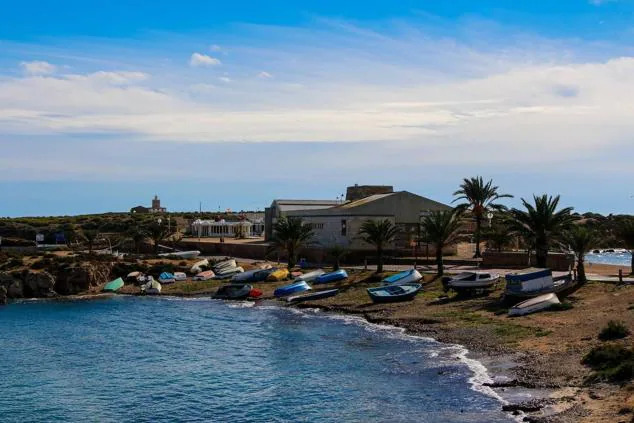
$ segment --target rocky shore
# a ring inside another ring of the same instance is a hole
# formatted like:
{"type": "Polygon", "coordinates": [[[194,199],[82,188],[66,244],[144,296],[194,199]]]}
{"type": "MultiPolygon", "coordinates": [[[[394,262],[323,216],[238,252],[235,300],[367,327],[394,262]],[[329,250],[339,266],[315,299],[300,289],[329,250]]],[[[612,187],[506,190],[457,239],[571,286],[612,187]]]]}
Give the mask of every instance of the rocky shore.
{"type": "MultiPolygon", "coordinates": [[[[617,287],[609,284],[590,283],[580,289],[565,301],[571,306],[565,310],[546,312],[518,318],[508,318],[500,302],[501,286],[487,295],[465,298],[445,293],[439,281],[428,283],[413,302],[377,305],[370,302],[365,289],[376,284],[380,278],[368,271],[352,271],[349,279],[342,283],[322,286],[340,288],[340,294],[335,297],[296,306],[322,309],[329,312],[359,315],[371,322],[404,328],[408,333],[433,338],[441,342],[464,345],[470,352],[470,356],[485,363],[494,381],[488,385],[506,399],[505,410],[531,422],[634,422],[634,388],[630,382],[623,385],[587,382],[591,370],[581,364],[582,357],[598,343],[597,334],[610,319],[618,318],[634,329],[634,286],[617,287]]],[[[183,271],[192,263],[151,260],[126,263],[65,259],[53,261],[44,269],[35,270],[24,268],[0,272],[0,305],[4,300],[29,297],[90,298],[100,294],[103,284],[116,277],[124,276],[136,266],[156,272],[167,266],[183,271]]],[[[164,285],[162,295],[197,296],[212,294],[224,281],[186,282],[164,285]]],[[[271,300],[274,288],[284,283],[262,283],[255,286],[263,291],[263,300],[271,300]]],[[[131,284],[120,290],[122,294],[139,295],[139,288],[131,284]]],[[[633,341],[629,338],[621,342],[631,345],[633,341]]]]}

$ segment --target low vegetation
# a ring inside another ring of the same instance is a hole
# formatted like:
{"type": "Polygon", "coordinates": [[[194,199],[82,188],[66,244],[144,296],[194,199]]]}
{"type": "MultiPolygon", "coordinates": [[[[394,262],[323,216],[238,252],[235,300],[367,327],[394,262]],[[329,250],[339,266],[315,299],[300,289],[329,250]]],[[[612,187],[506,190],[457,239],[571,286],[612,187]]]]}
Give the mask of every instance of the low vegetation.
{"type": "Polygon", "coordinates": [[[626,327],[624,323],[617,321],[611,320],[603,330],[599,333],[598,338],[602,341],[615,340],[624,338],[630,335],[630,330],[626,327]]]}
{"type": "Polygon", "coordinates": [[[588,383],[601,381],[617,383],[631,381],[634,377],[634,350],[630,347],[622,346],[624,345],[610,343],[595,347],[583,358],[582,363],[592,368],[594,372],[587,380],[588,383]]]}

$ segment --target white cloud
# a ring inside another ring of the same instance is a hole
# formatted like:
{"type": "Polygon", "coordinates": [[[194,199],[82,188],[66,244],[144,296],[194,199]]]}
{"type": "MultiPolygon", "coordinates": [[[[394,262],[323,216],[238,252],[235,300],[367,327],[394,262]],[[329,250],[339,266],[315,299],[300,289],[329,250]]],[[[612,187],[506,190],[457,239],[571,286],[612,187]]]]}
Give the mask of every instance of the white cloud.
{"type": "Polygon", "coordinates": [[[193,53],[190,58],[189,64],[193,67],[216,66],[221,64],[221,61],[217,59],[210,56],[198,53],[193,53]]]}
{"type": "Polygon", "coordinates": [[[257,74],[258,78],[266,79],[268,78],[272,78],[272,76],[269,72],[263,71],[262,71],[257,74]]]}
{"type": "Polygon", "coordinates": [[[218,44],[214,44],[210,46],[210,50],[215,52],[222,51],[222,50],[221,46],[217,45],[218,44]]]}
{"type": "Polygon", "coordinates": [[[32,61],[28,62],[24,61],[20,63],[20,65],[25,73],[29,75],[43,75],[50,74],[56,71],[56,67],[55,66],[45,61],[32,61]]]}
{"type": "Polygon", "coordinates": [[[226,76],[223,76],[218,78],[219,80],[225,83],[228,83],[232,81],[231,78],[230,78],[226,76]]]}

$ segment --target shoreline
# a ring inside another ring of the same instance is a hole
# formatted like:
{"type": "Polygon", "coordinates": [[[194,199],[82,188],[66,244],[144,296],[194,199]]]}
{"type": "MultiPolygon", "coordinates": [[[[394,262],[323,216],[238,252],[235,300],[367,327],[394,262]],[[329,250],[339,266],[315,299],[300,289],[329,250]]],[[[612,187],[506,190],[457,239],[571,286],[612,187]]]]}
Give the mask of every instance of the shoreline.
{"type": "MultiPolygon", "coordinates": [[[[377,285],[381,278],[370,271],[350,269],[350,278],[343,282],[320,285],[319,289],[340,288],[338,296],[308,303],[290,304],[273,299],[273,289],[289,282],[254,283],[254,287],[263,290],[263,296],[256,301],[270,301],[273,306],[298,310],[317,309],[333,315],[354,316],[370,324],[386,326],[402,331],[405,335],[428,339],[465,351],[463,360],[473,360],[486,370],[487,378],[481,385],[509,403],[502,405],[504,411],[532,422],[579,422],[628,421],[633,411],[622,413],[628,406],[634,408],[634,389],[604,384],[584,385],[583,380],[591,371],[579,363],[584,354],[597,343],[596,336],[612,315],[627,317],[629,326],[634,328],[634,320],[631,312],[634,302],[630,286],[619,287],[612,283],[590,282],[565,300],[573,307],[564,311],[548,311],[518,318],[508,318],[498,302],[503,282],[489,294],[464,298],[446,294],[438,280],[423,284],[423,289],[412,302],[372,305],[364,288],[377,285]]],[[[157,297],[195,298],[209,296],[228,280],[212,280],[200,282],[185,281],[163,286],[163,292],[157,297]]],[[[79,301],[110,298],[120,295],[139,296],[139,287],[127,284],[118,294],[97,292],[98,288],[76,295],[41,299],[45,301],[79,301]]],[[[621,266],[600,265],[602,274],[613,275],[621,266]]],[[[245,270],[253,265],[244,263],[245,270]]],[[[458,272],[467,269],[451,269],[458,272]]]]}

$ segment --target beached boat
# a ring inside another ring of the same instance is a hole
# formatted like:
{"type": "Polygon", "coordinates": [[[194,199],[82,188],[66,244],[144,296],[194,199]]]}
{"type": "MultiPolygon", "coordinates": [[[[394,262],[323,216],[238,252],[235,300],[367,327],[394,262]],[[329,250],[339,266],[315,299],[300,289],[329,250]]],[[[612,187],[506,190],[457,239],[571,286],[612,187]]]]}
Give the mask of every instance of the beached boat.
{"type": "Polygon", "coordinates": [[[209,264],[208,258],[195,263],[190,269],[191,273],[196,274],[202,272],[202,268],[208,266],[209,264]]]}
{"type": "Polygon", "coordinates": [[[252,274],[250,278],[249,277],[249,282],[261,282],[266,281],[269,275],[276,270],[278,269],[276,268],[270,268],[262,269],[252,274]]]}
{"type": "Polygon", "coordinates": [[[401,285],[390,285],[367,289],[368,294],[374,303],[379,303],[398,302],[412,300],[420,290],[422,288],[422,284],[403,284],[401,285]]]}
{"type": "Polygon", "coordinates": [[[122,288],[124,286],[124,282],[122,278],[118,278],[104,285],[103,291],[108,292],[115,292],[122,288]]]}
{"type": "Polygon", "coordinates": [[[263,291],[259,289],[255,288],[253,288],[249,293],[249,297],[252,298],[257,298],[263,295],[263,291]]]}
{"type": "Polygon", "coordinates": [[[416,283],[422,279],[422,275],[415,269],[410,270],[401,272],[391,276],[387,277],[382,280],[382,283],[386,285],[396,285],[412,283],[416,283]]]}
{"type": "Polygon", "coordinates": [[[292,303],[297,303],[307,301],[311,301],[323,299],[331,297],[337,295],[340,289],[327,289],[329,290],[324,290],[306,294],[291,296],[286,298],[286,301],[292,303]]]}
{"type": "Polygon", "coordinates": [[[296,293],[301,292],[312,289],[305,281],[301,280],[289,285],[278,288],[274,291],[274,296],[278,298],[281,297],[285,297],[296,293]]]}
{"type": "Polygon", "coordinates": [[[162,288],[161,284],[157,281],[153,279],[142,285],[141,286],[141,292],[148,295],[156,295],[160,294],[162,288]]]}
{"type": "Polygon", "coordinates": [[[224,269],[232,268],[237,267],[237,263],[234,259],[230,259],[228,260],[222,261],[214,264],[212,267],[213,270],[217,272],[224,269]]]}
{"type": "Polygon", "coordinates": [[[196,281],[204,281],[209,280],[214,278],[215,276],[214,272],[210,270],[206,270],[208,271],[202,271],[195,275],[192,279],[196,281]]]}
{"type": "Polygon", "coordinates": [[[311,282],[318,278],[320,276],[326,273],[323,269],[318,269],[313,271],[305,273],[298,278],[303,280],[307,282],[311,282]]]}
{"type": "Polygon", "coordinates": [[[342,269],[328,273],[325,273],[315,278],[313,284],[323,284],[327,283],[336,282],[348,278],[348,275],[346,271],[342,269]]]}
{"type": "Polygon", "coordinates": [[[287,279],[289,275],[289,272],[287,268],[282,268],[274,271],[269,274],[266,280],[270,282],[282,281],[287,279]]]}
{"type": "Polygon", "coordinates": [[[463,291],[488,289],[494,286],[498,282],[500,275],[496,273],[482,272],[464,272],[454,276],[443,282],[446,288],[459,292],[463,291]]]}
{"type": "Polygon", "coordinates": [[[570,289],[574,287],[575,283],[570,274],[565,274],[561,276],[553,278],[552,271],[548,269],[529,268],[518,272],[510,273],[505,276],[506,281],[505,298],[515,300],[530,298],[549,293],[553,293],[563,295],[570,289]]]}
{"type": "Polygon", "coordinates": [[[154,280],[154,279],[151,275],[147,275],[141,274],[142,275],[138,276],[135,282],[140,285],[141,285],[145,284],[154,280]]]}
{"type": "Polygon", "coordinates": [[[200,255],[201,253],[202,252],[195,250],[191,250],[193,251],[175,251],[166,253],[162,253],[158,255],[161,257],[164,257],[181,258],[185,259],[194,258],[200,255]]]}
{"type": "Polygon", "coordinates": [[[229,285],[225,285],[219,288],[212,298],[219,299],[225,299],[238,300],[245,299],[249,297],[250,291],[254,288],[248,284],[231,284],[229,285]]]}
{"type": "Polygon", "coordinates": [[[125,279],[128,283],[135,283],[139,282],[139,278],[143,276],[143,273],[139,271],[133,271],[128,274],[125,279]]]}
{"type": "Polygon", "coordinates": [[[556,294],[551,293],[538,296],[522,302],[509,309],[508,316],[519,316],[528,314],[540,311],[549,309],[556,304],[561,304],[556,294]]]}
{"type": "Polygon", "coordinates": [[[187,275],[183,272],[174,272],[174,277],[175,281],[184,281],[187,279],[187,275]]]}
{"type": "Polygon", "coordinates": [[[222,269],[218,272],[215,272],[215,279],[228,279],[239,273],[245,272],[243,271],[245,270],[241,267],[232,267],[234,268],[222,269]]]}
{"type": "Polygon", "coordinates": [[[175,281],[174,275],[172,273],[168,272],[164,272],[159,275],[159,282],[163,284],[167,284],[174,283],[175,281]]]}
{"type": "Polygon", "coordinates": [[[239,282],[252,282],[251,279],[256,273],[261,272],[262,272],[262,269],[252,269],[250,270],[235,274],[232,278],[232,282],[234,283],[239,282]]]}

